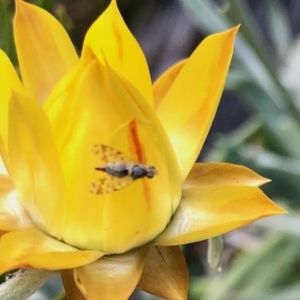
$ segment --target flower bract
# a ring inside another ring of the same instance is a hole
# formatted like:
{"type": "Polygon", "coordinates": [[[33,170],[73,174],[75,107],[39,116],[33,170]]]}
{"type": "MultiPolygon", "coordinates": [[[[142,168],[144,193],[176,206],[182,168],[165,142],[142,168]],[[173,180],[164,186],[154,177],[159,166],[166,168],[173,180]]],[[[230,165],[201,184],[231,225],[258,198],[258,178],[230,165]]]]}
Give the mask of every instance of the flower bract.
{"type": "Polygon", "coordinates": [[[264,217],[284,213],[283,209],[275,205],[258,187],[268,181],[245,167],[222,163],[195,163],[212,123],[224,86],[233,51],[234,40],[238,27],[207,37],[188,59],[182,61],[170,68],[152,85],[149,70],[143,52],[123,21],[115,0],[111,1],[108,7],[87,32],[80,58],[77,54],[66,32],[56,19],[44,10],[20,0],[16,0],[16,15],[14,21],[14,35],[20,68],[21,80],[4,52],[0,51],[0,81],[0,151],[7,173],[2,172],[0,194],[0,273],[20,268],[31,268],[61,271],[64,286],[70,299],[127,299],[136,287],[167,299],[186,299],[188,274],[183,255],[178,245],[204,240],[227,232],[264,217]],[[156,171],[153,176],[130,177],[130,171],[135,164],[142,171],[152,166],[156,171]],[[116,176],[98,170],[108,165],[117,175],[121,166],[125,175],[116,176]]]}

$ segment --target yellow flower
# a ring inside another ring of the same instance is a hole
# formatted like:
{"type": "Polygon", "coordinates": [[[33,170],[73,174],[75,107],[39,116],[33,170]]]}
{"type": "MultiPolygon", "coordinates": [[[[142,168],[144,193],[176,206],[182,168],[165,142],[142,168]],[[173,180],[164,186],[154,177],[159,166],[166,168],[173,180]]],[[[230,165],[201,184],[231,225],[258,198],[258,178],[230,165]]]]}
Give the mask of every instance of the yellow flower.
{"type": "Polygon", "coordinates": [[[61,24],[45,11],[20,0],[16,0],[17,13],[14,22],[14,33],[22,80],[21,82],[4,52],[0,51],[0,151],[9,176],[1,175],[0,206],[0,274],[20,267],[62,271],[62,279],[71,300],[79,290],[88,299],[127,299],[136,286],[165,298],[185,299],[187,291],[187,273],[183,255],[177,245],[198,241],[219,235],[264,217],[285,212],[264,195],[258,187],[268,181],[244,167],[221,163],[194,164],[212,123],[224,85],[232,54],[236,28],[209,37],[202,42],[189,59],[182,61],[163,74],[152,87],[145,57],[124,23],[114,0],[87,32],[80,60],[61,24]],[[117,179],[95,170],[101,160],[90,150],[96,145],[112,151],[110,157],[115,158],[116,151],[143,165],[153,165],[157,171],[153,179],[142,177],[129,184],[130,176],[117,179]],[[108,193],[102,182],[98,181],[101,176],[114,185],[115,191],[108,193]],[[88,189],[94,182],[104,189],[93,193],[88,189]],[[120,189],[115,183],[127,185],[120,189]]]}

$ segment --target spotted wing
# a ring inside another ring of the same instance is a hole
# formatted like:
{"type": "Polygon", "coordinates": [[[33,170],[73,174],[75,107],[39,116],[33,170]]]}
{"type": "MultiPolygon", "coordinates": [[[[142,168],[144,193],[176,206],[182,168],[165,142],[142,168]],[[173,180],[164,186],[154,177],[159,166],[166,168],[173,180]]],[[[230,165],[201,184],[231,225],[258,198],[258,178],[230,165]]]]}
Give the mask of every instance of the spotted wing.
{"type": "MultiPolygon", "coordinates": [[[[98,172],[101,173],[101,178],[91,184],[88,188],[89,192],[90,192],[96,195],[101,195],[110,193],[121,189],[133,182],[133,178],[131,176],[127,176],[120,178],[110,175],[104,172],[98,172]]],[[[104,166],[110,163],[116,163],[133,164],[132,160],[125,154],[111,147],[102,144],[98,144],[93,146],[92,150],[96,156],[100,159],[100,165],[104,166]]]]}
{"type": "Polygon", "coordinates": [[[103,173],[103,176],[96,181],[91,184],[88,189],[89,191],[90,192],[96,195],[101,195],[111,193],[115,191],[117,191],[125,187],[130,184],[133,180],[132,177],[128,176],[121,178],[114,177],[108,174],[103,173]]]}

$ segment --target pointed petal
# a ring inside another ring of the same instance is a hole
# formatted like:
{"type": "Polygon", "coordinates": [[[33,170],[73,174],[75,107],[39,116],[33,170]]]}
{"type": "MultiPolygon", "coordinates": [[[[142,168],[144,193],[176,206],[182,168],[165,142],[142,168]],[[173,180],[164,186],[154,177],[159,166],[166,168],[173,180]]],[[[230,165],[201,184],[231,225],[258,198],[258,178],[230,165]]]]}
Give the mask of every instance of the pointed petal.
{"type": "Polygon", "coordinates": [[[14,68],[6,54],[0,48],[0,83],[1,81],[0,97],[1,101],[0,102],[0,150],[1,156],[5,164],[7,171],[9,168],[8,145],[8,104],[11,94],[12,90],[21,93],[25,93],[21,82],[14,68]]]}
{"type": "Polygon", "coordinates": [[[152,246],[147,255],[143,272],[138,287],[146,292],[165,299],[182,300],[187,299],[188,285],[188,278],[189,280],[187,265],[183,254],[178,246],[169,247],[152,246]]]}
{"type": "Polygon", "coordinates": [[[95,22],[87,32],[84,43],[84,49],[90,47],[94,53],[104,65],[106,60],[113,68],[117,72],[129,80],[139,91],[144,98],[152,105],[153,103],[151,80],[146,60],[140,47],[135,39],[128,29],[121,16],[117,6],[116,0],[113,0],[105,11],[95,22]]]}
{"type": "Polygon", "coordinates": [[[186,59],[177,63],[170,68],[166,71],[157,79],[153,85],[154,106],[154,110],[157,111],[158,108],[163,100],[166,96],[169,91],[170,88],[173,84],[174,80],[175,80],[185,64],[187,60],[186,59]]]}
{"type": "Polygon", "coordinates": [[[18,268],[30,268],[52,270],[68,269],[91,263],[102,256],[103,256],[103,253],[97,251],[83,250],[79,250],[52,238],[46,235],[40,231],[34,228],[10,232],[2,236],[0,242],[0,274],[18,268]]]}
{"type": "Polygon", "coordinates": [[[105,300],[109,300],[128,299],[136,287],[142,272],[146,255],[148,250],[144,248],[143,248],[119,255],[106,256],[88,265],[74,269],[74,278],[78,287],[87,300],[96,300],[100,299],[105,300]]]}
{"type": "Polygon", "coordinates": [[[55,138],[61,157],[61,162],[68,193],[61,206],[54,226],[57,226],[56,237],[80,248],[98,249],[108,254],[124,252],[141,245],[157,236],[165,227],[179,203],[181,192],[181,180],[178,166],[175,155],[168,139],[152,109],[134,89],[129,90],[125,88],[121,80],[109,66],[104,66],[95,60],[82,72],[76,71],[74,77],[69,82],[66,90],[59,93],[60,96],[47,105],[46,110],[53,125],[55,138]],[[95,167],[103,162],[92,152],[93,146],[99,144],[106,145],[124,153],[134,161],[155,166],[159,174],[152,179],[145,178],[135,181],[121,190],[111,193],[95,195],[89,191],[88,187],[102,177],[101,173],[95,171],[95,167]],[[118,224],[122,218],[122,229],[118,224]]]}
{"type": "Polygon", "coordinates": [[[42,103],[46,99],[53,88],[61,78],[71,71],[76,65],[78,60],[76,52],[65,30],[59,22],[50,14],[44,10],[36,6],[27,3],[21,0],[16,0],[16,14],[14,22],[14,35],[23,83],[30,96],[42,103]]]}
{"type": "Polygon", "coordinates": [[[84,297],[79,289],[76,284],[74,278],[73,269],[68,269],[70,270],[65,270],[61,271],[61,276],[64,288],[68,299],[73,300],[86,300],[86,298],[84,297]]]}
{"type": "Polygon", "coordinates": [[[191,171],[184,182],[183,188],[185,189],[196,186],[215,185],[240,186],[260,186],[270,181],[270,180],[259,175],[250,169],[240,165],[231,164],[227,163],[196,163],[193,167],[191,171]]]}
{"type": "Polygon", "coordinates": [[[34,101],[28,98],[23,95],[14,93],[11,97],[9,105],[9,133],[8,137],[10,161],[11,165],[11,177],[16,186],[18,193],[19,201],[21,201],[35,224],[37,224],[47,231],[47,225],[51,225],[56,222],[57,210],[57,206],[62,202],[64,197],[63,180],[58,156],[50,125],[43,109],[34,101]]]}
{"type": "Polygon", "coordinates": [[[181,71],[176,78],[172,86],[157,111],[157,113],[167,132],[171,140],[181,165],[182,173],[182,178],[185,179],[196,159],[209,131],[216,112],[225,82],[233,50],[233,43],[238,27],[232,29],[219,34],[211,35],[202,42],[187,61],[181,71]]]}
{"type": "Polygon", "coordinates": [[[227,232],[246,225],[256,220],[274,215],[286,213],[284,210],[275,204],[257,187],[229,186],[200,186],[198,187],[184,190],[183,194],[183,198],[175,214],[166,229],[153,243],[160,245],[179,245],[204,240],[227,232]]]}

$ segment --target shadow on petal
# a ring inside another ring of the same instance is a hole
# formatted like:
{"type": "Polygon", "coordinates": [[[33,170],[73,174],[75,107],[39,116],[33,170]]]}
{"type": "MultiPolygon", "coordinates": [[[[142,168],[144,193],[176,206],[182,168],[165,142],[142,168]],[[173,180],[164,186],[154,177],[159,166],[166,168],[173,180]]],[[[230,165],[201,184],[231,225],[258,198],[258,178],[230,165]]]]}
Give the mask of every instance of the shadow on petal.
{"type": "Polygon", "coordinates": [[[61,271],[61,276],[65,291],[67,295],[68,299],[75,300],[86,300],[86,299],[82,294],[76,284],[74,278],[73,270],[71,269],[67,270],[65,270],[61,271]]]}
{"type": "Polygon", "coordinates": [[[121,300],[128,299],[136,287],[141,276],[144,265],[144,263],[148,248],[142,248],[137,250],[136,250],[119,255],[106,256],[90,264],[74,269],[74,279],[77,286],[86,299],[93,300],[101,299],[106,300],[114,299],[115,300],[121,300]]]}
{"type": "Polygon", "coordinates": [[[147,255],[143,272],[138,287],[146,292],[165,299],[180,300],[187,299],[188,285],[188,278],[189,280],[187,265],[183,254],[178,246],[170,247],[152,246],[147,255]]]}
{"type": "Polygon", "coordinates": [[[0,83],[1,81],[0,97],[1,101],[0,102],[0,154],[1,152],[0,167],[1,173],[5,174],[10,171],[10,166],[8,150],[8,125],[9,105],[9,101],[12,91],[16,91],[19,93],[25,93],[25,91],[14,67],[5,52],[0,49],[0,66],[1,64],[0,73],[0,83]]]}
{"type": "Polygon", "coordinates": [[[171,67],[166,71],[154,82],[153,86],[154,106],[154,110],[156,111],[159,107],[163,100],[167,94],[174,81],[175,80],[182,69],[187,60],[186,59],[177,63],[171,67]]]}

